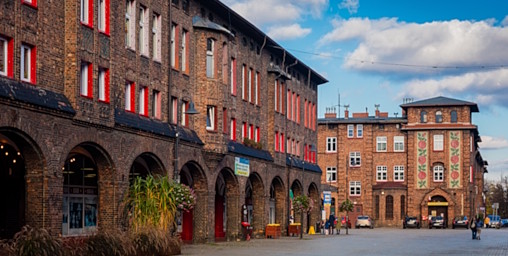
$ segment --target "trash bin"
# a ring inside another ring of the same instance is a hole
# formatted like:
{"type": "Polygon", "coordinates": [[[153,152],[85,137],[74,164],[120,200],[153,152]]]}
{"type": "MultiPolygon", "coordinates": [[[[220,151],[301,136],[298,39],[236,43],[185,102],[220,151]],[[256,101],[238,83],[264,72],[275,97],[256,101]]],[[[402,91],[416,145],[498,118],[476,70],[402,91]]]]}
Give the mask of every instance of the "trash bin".
{"type": "Polygon", "coordinates": [[[252,228],[250,224],[251,223],[246,222],[242,222],[241,224],[242,226],[242,230],[243,238],[245,241],[249,241],[252,234],[252,228]]]}

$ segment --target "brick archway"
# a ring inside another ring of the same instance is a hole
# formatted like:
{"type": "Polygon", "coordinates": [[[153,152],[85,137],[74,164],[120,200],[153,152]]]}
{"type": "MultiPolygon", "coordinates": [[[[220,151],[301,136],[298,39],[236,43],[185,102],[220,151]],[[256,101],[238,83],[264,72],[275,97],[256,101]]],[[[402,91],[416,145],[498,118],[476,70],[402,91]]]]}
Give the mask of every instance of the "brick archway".
{"type": "Polygon", "coordinates": [[[215,185],[215,192],[214,225],[215,241],[222,241],[227,240],[228,237],[235,237],[236,228],[235,223],[238,223],[237,214],[239,207],[238,203],[239,185],[237,178],[234,173],[230,168],[224,168],[218,173],[215,185]]]}
{"type": "Polygon", "coordinates": [[[444,190],[440,188],[436,188],[431,191],[425,194],[420,203],[420,210],[422,216],[429,216],[434,210],[439,216],[442,212],[445,216],[445,225],[448,225],[455,216],[454,207],[455,209],[455,203],[449,193],[444,190]],[[446,205],[443,204],[445,200],[446,205]]]}
{"type": "Polygon", "coordinates": [[[181,238],[186,243],[201,242],[206,240],[207,227],[206,224],[209,220],[207,214],[206,215],[208,207],[207,200],[209,196],[209,192],[207,186],[207,178],[201,166],[196,161],[189,161],[183,165],[180,171],[180,182],[190,187],[196,192],[196,205],[191,211],[183,213],[182,220],[182,229],[181,238]],[[196,227],[200,227],[199,231],[196,227]]]}

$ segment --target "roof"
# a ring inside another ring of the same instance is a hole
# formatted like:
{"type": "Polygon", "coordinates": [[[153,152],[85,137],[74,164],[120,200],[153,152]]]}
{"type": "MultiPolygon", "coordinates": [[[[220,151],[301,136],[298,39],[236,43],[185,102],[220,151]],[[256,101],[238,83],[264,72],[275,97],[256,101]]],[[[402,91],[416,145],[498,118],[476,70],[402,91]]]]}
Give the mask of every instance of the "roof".
{"type": "Polygon", "coordinates": [[[176,132],[178,131],[180,140],[202,145],[204,144],[194,131],[186,129],[183,127],[172,125],[156,120],[140,116],[140,115],[128,112],[123,109],[115,109],[115,124],[120,126],[127,127],[133,129],[151,133],[167,137],[176,137],[176,132]]]}
{"type": "Polygon", "coordinates": [[[372,123],[374,124],[379,123],[392,124],[403,123],[407,123],[407,119],[402,117],[381,117],[369,116],[365,118],[319,118],[318,120],[318,124],[324,124],[335,123],[342,124],[363,123],[372,123]]]}
{"type": "Polygon", "coordinates": [[[415,107],[422,107],[443,106],[468,106],[470,107],[472,112],[480,112],[476,103],[449,98],[441,96],[438,97],[436,97],[418,101],[413,102],[400,105],[401,108],[406,109],[404,108],[415,107]]]}
{"type": "Polygon", "coordinates": [[[287,63],[293,63],[297,60],[298,65],[294,66],[295,68],[299,66],[301,70],[301,68],[310,70],[311,81],[315,81],[318,85],[323,84],[329,81],[312,69],[299,60],[294,56],[285,50],[282,46],[277,43],[267,35],[254,25],[220,1],[218,0],[205,0],[200,2],[202,5],[212,9],[219,15],[229,20],[229,26],[230,28],[232,23],[234,26],[239,28],[254,39],[260,42],[264,42],[265,48],[271,48],[271,52],[276,53],[275,49],[280,49],[280,56],[285,55],[285,59],[287,63]]]}
{"type": "Polygon", "coordinates": [[[251,147],[248,147],[244,144],[233,141],[229,141],[228,145],[227,145],[229,153],[230,152],[240,154],[246,156],[248,156],[269,161],[273,161],[272,157],[268,151],[256,149],[251,147]]]}
{"type": "Polygon", "coordinates": [[[196,27],[204,28],[213,30],[221,32],[233,37],[234,36],[229,30],[222,26],[206,19],[204,19],[198,16],[194,16],[192,20],[193,22],[193,26],[196,27]]]}
{"type": "Polygon", "coordinates": [[[71,105],[69,101],[64,94],[54,92],[21,82],[5,78],[0,78],[0,98],[3,98],[17,101],[41,107],[52,110],[74,115],[75,111],[71,105]]]}
{"type": "Polygon", "coordinates": [[[310,171],[318,173],[322,173],[322,171],[318,165],[312,163],[306,162],[300,159],[288,156],[286,156],[286,165],[287,165],[298,168],[303,170],[310,171]]]}

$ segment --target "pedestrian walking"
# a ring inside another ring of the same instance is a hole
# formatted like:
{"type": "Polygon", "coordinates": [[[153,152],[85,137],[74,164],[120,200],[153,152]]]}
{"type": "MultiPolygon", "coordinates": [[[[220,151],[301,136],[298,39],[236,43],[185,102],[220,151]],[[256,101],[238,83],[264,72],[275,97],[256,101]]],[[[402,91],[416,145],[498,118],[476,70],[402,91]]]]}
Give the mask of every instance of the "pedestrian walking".
{"type": "Polygon", "coordinates": [[[472,239],[475,240],[477,235],[477,222],[476,217],[474,217],[471,222],[470,227],[472,231],[472,239]]]}
{"type": "Polygon", "coordinates": [[[477,232],[476,236],[477,240],[481,240],[481,230],[482,226],[481,221],[479,218],[478,221],[476,225],[477,231],[477,232]]]}
{"type": "Polygon", "coordinates": [[[330,214],[328,222],[329,222],[329,230],[330,228],[329,232],[331,236],[332,235],[335,227],[335,218],[333,214],[330,214]]]}

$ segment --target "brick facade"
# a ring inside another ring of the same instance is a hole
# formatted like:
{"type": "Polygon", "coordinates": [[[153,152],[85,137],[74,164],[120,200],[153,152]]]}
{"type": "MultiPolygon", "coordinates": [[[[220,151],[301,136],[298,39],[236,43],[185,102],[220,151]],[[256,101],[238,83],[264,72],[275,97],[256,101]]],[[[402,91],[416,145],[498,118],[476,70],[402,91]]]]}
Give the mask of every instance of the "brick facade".
{"type": "MultiPolygon", "coordinates": [[[[241,237],[242,205],[252,205],[249,220],[254,228],[254,237],[262,237],[267,223],[280,223],[284,231],[287,227],[289,210],[289,189],[293,188],[296,195],[302,191],[319,203],[321,171],[312,157],[306,157],[303,164],[303,146],[316,144],[317,132],[313,127],[304,125],[304,102],[317,103],[317,86],[328,81],[284,50],[274,47],[278,44],[219,1],[160,1],[140,0],[132,1],[136,15],[126,15],[127,1],[109,0],[109,34],[98,30],[98,7],[94,1],[93,26],[80,22],[81,1],[37,1],[37,8],[11,0],[0,6],[0,14],[15,13],[15,15],[0,15],[0,36],[14,40],[13,77],[0,77],[0,143],[19,156],[0,168],[2,175],[12,175],[12,169],[25,177],[17,181],[19,200],[15,202],[4,197],[1,202],[14,210],[4,215],[15,221],[15,225],[2,226],[2,237],[9,237],[24,224],[47,228],[54,235],[85,235],[97,229],[124,226],[122,203],[132,177],[150,173],[167,175],[173,179],[178,172],[181,182],[196,190],[197,204],[190,218],[184,214],[182,237],[191,242],[237,239],[241,237]],[[20,81],[20,43],[26,43],[37,47],[36,83],[30,84],[20,81]],[[242,99],[242,64],[259,76],[258,91],[250,90],[251,95],[258,95],[258,102],[242,99]],[[258,127],[261,150],[245,146],[242,133],[242,122],[258,127]],[[142,29],[148,29],[148,55],[140,53],[140,7],[147,9],[148,21],[142,29]],[[81,65],[86,62],[90,64],[93,89],[87,96],[81,95],[81,65]],[[288,137],[296,141],[302,149],[297,151],[275,150],[275,132],[284,133],[284,145],[288,137]],[[109,101],[99,100],[99,70],[109,69],[109,101]],[[160,59],[154,59],[152,28],[155,15],[160,15],[160,59]],[[292,104],[299,112],[301,122],[287,116],[287,90],[300,98],[292,104]],[[188,118],[188,124],[181,124],[183,102],[193,102],[199,114],[188,118]],[[214,39],[214,76],[207,76],[208,39],[214,39]],[[239,158],[249,160],[250,176],[235,175],[235,161],[239,158]],[[134,47],[126,47],[126,17],[134,21],[134,47]],[[276,81],[284,82],[281,111],[274,111],[276,81]],[[231,57],[236,59],[237,95],[231,95],[231,57]],[[133,82],[133,111],[126,111],[126,82],[133,82]],[[171,24],[177,25],[176,56],[171,56],[171,24]],[[75,207],[86,207],[86,223],[73,219],[75,207]],[[215,129],[206,129],[209,106],[215,107],[215,129]],[[148,113],[140,114],[144,108],[140,96],[142,86],[147,88],[148,113]],[[236,141],[231,141],[231,118],[237,119],[236,141]],[[160,118],[155,114],[157,107],[153,100],[155,91],[160,93],[160,118]],[[84,176],[83,184],[70,180],[77,170],[84,176]],[[187,32],[186,56],[181,41],[183,31],[187,32]],[[79,169],[73,169],[75,159],[84,161],[79,169]],[[217,215],[222,212],[225,218],[219,225],[217,215]],[[171,57],[175,57],[176,65],[171,67],[171,57]],[[189,66],[182,67],[184,58],[189,66]]],[[[304,229],[320,219],[319,207],[315,207],[303,221],[304,229]]],[[[317,115],[316,107],[307,108],[311,120],[317,115]]],[[[3,182],[15,181],[10,177],[3,182]]]]}
{"type": "Polygon", "coordinates": [[[347,110],[344,118],[338,118],[332,113],[327,113],[324,119],[319,120],[318,140],[319,150],[319,164],[323,172],[322,181],[322,190],[331,191],[336,203],[330,207],[325,206],[328,215],[331,209],[335,214],[344,215],[338,212],[338,206],[348,197],[355,205],[355,211],[349,215],[353,223],[357,215],[364,214],[371,216],[375,221],[375,226],[402,226],[402,221],[405,215],[414,216],[424,219],[430,215],[444,215],[449,227],[455,216],[464,215],[471,216],[482,212],[483,175],[486,164],[479,153],[477,143],[479,139],[477,127],[471,123],[471,114],[478,111],[477,104],[441,97],[401,105],[404,114],[403,118],[388,117],[387,113],[380,113],[377,109],[374,116],[370,116],[366,113],[355,113],[350,118],[347,110]],[[359,181],[361,185],[360,195],[351,195],[348,191],[351,181],[359,181]],[[352,166],[349,156],[351,152],[358,152],[361,156],[361,166],[352,166]],[[327,181],[326,171],[329,167],[337,168],[337,181],[327,181]],[[327,138],[337,138],[337,151],[329,152],[327,138]],[[403,148],[395,147],[396,138],[403,141],[403,148]],[[422,123],[421,116],[423,111],[427,112],[426,120],[422,123]],[[360,137],[357,130],[359,124],[364,130],[360,137]],[[348,127],[353,127],[353,134],[348,134],[348,127]],[[441,170],[442,174],[435,174],[433,170],[441,170]],[[441,113],[442,122],[435,114],[441,113]],[[386,151],[384,147],[384,138],[386,138],[386,151]],[[403,178],[399,175],[402,167],[403,178]],[[472,172],[475,178],[470,180],[472,172]]]}

